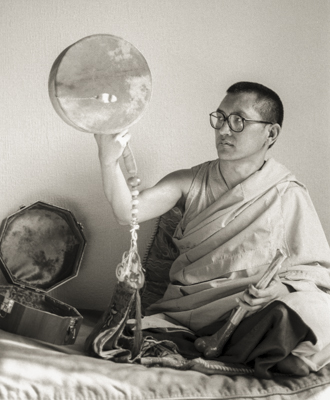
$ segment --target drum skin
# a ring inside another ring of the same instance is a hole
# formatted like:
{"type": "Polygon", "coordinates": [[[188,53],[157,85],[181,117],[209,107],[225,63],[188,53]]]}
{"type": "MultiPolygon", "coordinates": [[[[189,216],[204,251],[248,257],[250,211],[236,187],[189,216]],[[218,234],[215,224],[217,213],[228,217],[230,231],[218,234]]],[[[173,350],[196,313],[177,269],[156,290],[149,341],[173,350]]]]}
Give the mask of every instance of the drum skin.
{"type": "Polygon", "coordinates": [[[140,52],[130,43],[118,37],[106,34],[99,34],[86,37],[78,41],[67,48],[57,57],[51,69],[49,79],[49,96],[55,110],[64,121],[78,130],[91,133],[114,134],[127,129],[141,118],[150,100],[152,83],[151,74],[147,62],[140,52]]]}
{"type": "Polygon", "coordinates": [[[0,268],[10,282],[19,286],[35,288],[41,291],[50,291],[78,275],[86,243],[81,227],[76,221],[72,213],[68,210],[39,201],[27,207],[23,207],[18,211],[7,218],[4,224],[0,237],[0,268]]]}

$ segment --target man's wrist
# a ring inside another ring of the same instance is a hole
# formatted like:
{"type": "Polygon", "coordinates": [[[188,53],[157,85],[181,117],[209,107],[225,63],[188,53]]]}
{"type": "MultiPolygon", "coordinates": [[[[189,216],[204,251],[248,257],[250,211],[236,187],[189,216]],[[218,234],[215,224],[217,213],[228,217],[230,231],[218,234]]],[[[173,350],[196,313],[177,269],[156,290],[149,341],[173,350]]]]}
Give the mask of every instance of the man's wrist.
{"type": "Polygon", "coordinates": [[[112,159],[108,157],[104,156],[103,157],[100,153],[99,157],[101,166],[104,167],[111,168],[115,168],[119,166],[119,159],[112,159]]]}

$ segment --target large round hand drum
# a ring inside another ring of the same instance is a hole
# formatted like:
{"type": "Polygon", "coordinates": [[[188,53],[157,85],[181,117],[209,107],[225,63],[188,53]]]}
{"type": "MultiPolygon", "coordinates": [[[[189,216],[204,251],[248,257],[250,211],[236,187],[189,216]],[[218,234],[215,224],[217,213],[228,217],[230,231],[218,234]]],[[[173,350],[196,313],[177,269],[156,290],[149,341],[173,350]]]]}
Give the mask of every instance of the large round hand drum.
{"type": "Polygon", "coordinates": [[[120,132],[128,128],[140,119],[149,102],[151,94],[151,75],[147,62],[140,52],[132,45],[123,39],[112,35],[101,34],[86,37],[71,45],[62,52],[55,61],[50,72],[49,83],[49,95],[54,108],[64,121],[81,131],[104,134],[112,134],[120,132]]]}

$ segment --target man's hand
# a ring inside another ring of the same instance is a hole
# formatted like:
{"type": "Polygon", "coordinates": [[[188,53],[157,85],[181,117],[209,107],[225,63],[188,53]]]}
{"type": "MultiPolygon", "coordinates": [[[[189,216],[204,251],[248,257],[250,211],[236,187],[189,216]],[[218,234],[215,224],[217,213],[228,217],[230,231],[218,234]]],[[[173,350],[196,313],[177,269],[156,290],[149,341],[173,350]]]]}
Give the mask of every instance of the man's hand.
{"type": "MultiPolygon", "coordinates": [[[[130,223],[132,218],[132,195],[125,178],[118,160],[122,156],[131,136],[127,130],[117,134],[94,134],[98,146],[104,191],[107,198],[112,207],[115,217],[119,224],[126,225],[130,223]]],[[[155,185],[149,188],[139,190],[138,218],[139,222],[143,222],[158,217],[173,208],[181,199],[186,197],[193,179],[193,174],[191,169],[185,169],[172,172],[164,177],[155,185]]],[[[125,166],[129,164],[124,160],[125,166]]]]}
{"type": "Polygon", "coordinates": [[[236,300],[241,307],[250,312],[254,312],[258,311],[266,306],[270,302],[286,295],[290,293],[290,289],[280,281],[277,275],[270,283],[266,289],[258,289],[251,285],[244,292],[242,298],[237,298],[236,300]]]}
{"type": "Polygon", "coordinates": [[[95,134],[94,136],[98,146],[99,152],[99,157],[101,161],[106,164],[116,163],[118,161],[131,137],[127,130],[124,131],[117,134],[95,134]]]}

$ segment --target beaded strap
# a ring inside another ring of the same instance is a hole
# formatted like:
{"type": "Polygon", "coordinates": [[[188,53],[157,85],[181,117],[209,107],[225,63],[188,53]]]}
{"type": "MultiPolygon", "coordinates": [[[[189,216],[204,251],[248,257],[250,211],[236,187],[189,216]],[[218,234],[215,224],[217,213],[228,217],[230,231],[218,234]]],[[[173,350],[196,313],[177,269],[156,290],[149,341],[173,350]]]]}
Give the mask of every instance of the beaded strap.
{"type": "Polygon", "coordinates": [[[137,232],[139,228],[137,213],[138,215],[138,207],[139,199],[138,201],[139,190],[136,188],[141,184],[141,180],[135,175],[128,179],[128,183],[131,187],[132,202],[130,230],[131,234],[131,241],[130,250],[124,253],[121,263],[117,265],[116,274],[118,281],[127,283],[131,287],[135,289],[140,289],[143,287],[145,279],[140,257],[138,253],[137,241],[138,237],[137,232]]]}

